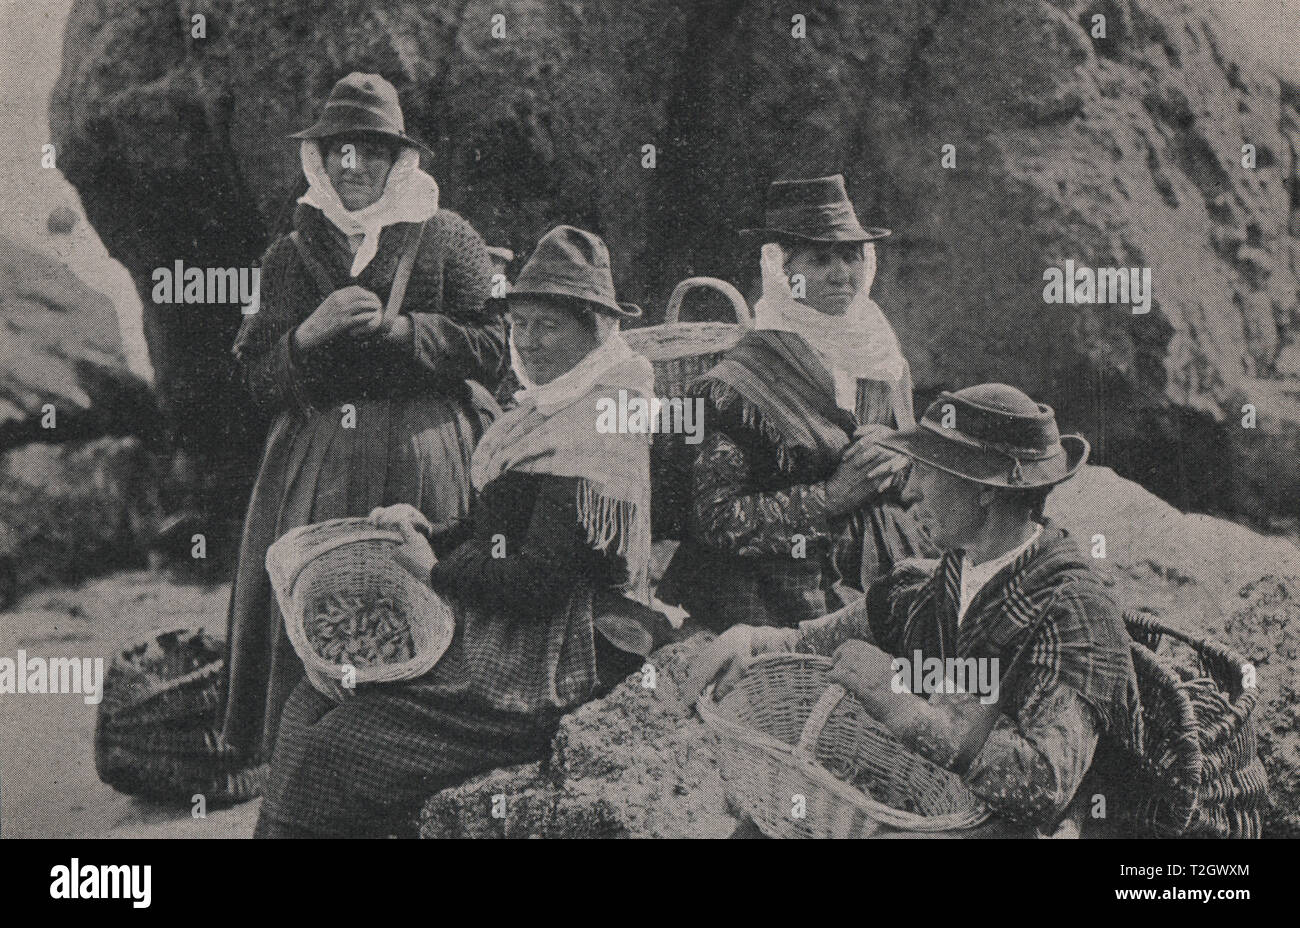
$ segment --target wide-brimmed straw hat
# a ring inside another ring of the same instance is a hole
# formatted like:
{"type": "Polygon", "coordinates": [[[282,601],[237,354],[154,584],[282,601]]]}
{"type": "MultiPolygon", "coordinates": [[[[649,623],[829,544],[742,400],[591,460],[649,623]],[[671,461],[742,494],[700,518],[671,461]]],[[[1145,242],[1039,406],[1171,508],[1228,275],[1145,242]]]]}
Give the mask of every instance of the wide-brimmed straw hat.
{"type": "Polygon", "coordinates": [[[843,175],[836,174],[820,178],[775,181],[769,186],[763,227],[740,229],[741,236],[750,237],[761,236],[788,237],[817,242],[868,242],[891,235],[890,229],[862,226],[847,195],[843,175]]]}
{"type": "Polygon", "coordinates": [[[594,310],[623,318],[633,318],[641,316],[641,309],[633,303],[621,303],[616,299],[608,250],[599,235],[562,224],[551,230],[541,239],[519,274],[507,299],[511,300],[522,296],[555,297],[584,301],[594,310]]]}
{"type": "Polygon", "coordinates": [[[397,92],[391,83],[380,75],[354,72],[336,82],[317,123],[288,137],[298,139],[322,139],[343,134],[369,134],[382,136],[402,145],[410,145],[432,155],[431,149],[422,141],[406,133],[403,116],[397,92]]]}
{"type": "Polygon", "coordinates": [[[1052,407],[1036,402],[1016,388],[993,382],[942,394],[931,404],[916,427],[881,440],[880,444],[929,465],[980,484],[1004,488],[1027,489],[1054,485],[1071,477],[1086,462],[1090,444],[1080,435],[1060,435],[1052,407]]]}

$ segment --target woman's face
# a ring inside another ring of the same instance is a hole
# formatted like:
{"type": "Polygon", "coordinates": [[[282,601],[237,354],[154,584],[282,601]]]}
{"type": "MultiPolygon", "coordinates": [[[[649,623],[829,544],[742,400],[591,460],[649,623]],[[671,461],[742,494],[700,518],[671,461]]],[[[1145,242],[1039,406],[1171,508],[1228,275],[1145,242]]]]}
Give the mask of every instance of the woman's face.
{"type": "Polygon", "coordinates": [[[392,145],[372,137],[362,136],[336,136],[323,141],[321,145],[325,169],[334,188],[347,210],[354,211],[362,209],[376,202],[382,195],[389,172],[394,162],[396,153],[392,145]]]}
{"type": "Polygon", "coordinates": [[[926,529],[932,541],[944,550],[964,547],[973,540],[986,519],[986,510],[980,503],[980,496],[983,489],[980,485],[914,459],[902,497],[904,501],[913,505],[913,512],[926,529]]]}
{"type": "Polygon", "coordinates": [[[566,309],[549,303],[525,297],[511,297],[509,303],[509,315],[512,339],[529,379],[539,385],[548,383],[567,372],[599,346],[591,326],[566,309]]]}
{"type": "Polygon", "coordinates": [[[797,280],[794,275],[803,275],[804,294],[801,298],[796,290],[796,298],[824,314],[835,316],[843,315],[856,296],[861,285],[864,261],[863,244],[858,242],[829,242],[825,243],[802,243],[794,247],[787,260],[785,270],[792,287],[796,287],[797,280]]]}

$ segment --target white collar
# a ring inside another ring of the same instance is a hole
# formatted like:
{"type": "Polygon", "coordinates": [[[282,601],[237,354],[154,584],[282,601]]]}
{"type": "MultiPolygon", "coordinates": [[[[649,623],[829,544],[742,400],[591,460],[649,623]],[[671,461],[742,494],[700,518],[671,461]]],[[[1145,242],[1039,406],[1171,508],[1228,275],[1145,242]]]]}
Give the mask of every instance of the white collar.
{"type": "Polygon", "coordinates": [[[967,610],[982,588],[988,584],[998,572],[1013,562],[1025,551],[1038,540],[1044,528],[1039,523],[1031,536],[1022,544],[1000,556],[973,566],[967,556],[963,553],[961,576],[961,593],[957,617],[958,625],[962,621],[967,610]]]}

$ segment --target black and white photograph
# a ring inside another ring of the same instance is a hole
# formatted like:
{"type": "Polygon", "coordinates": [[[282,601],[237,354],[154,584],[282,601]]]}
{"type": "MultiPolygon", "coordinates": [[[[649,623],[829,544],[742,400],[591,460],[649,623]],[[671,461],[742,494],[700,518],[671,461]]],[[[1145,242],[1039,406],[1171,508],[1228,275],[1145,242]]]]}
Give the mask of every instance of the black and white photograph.
{"type": "MultiPolygon", "coordinates": [[[[1046,873],[1054,854],[1095,855],[1094,897],[1235,906],[1252,898],[1245,845],[1173,840],[1300,838],[1300,0],[0,0],[0,838],[58,840],[30,897],[150,908],[150,867],[110,864],[203,853],[198,841],[297,839],[307,858],[327,839],[746,839],[855,839],[924,839],[859,848],[873,859],[922,853],[941,869],[994,854],[1046,873]]],[[[283,858],[260,842],[248,862],[283,858]]]]}

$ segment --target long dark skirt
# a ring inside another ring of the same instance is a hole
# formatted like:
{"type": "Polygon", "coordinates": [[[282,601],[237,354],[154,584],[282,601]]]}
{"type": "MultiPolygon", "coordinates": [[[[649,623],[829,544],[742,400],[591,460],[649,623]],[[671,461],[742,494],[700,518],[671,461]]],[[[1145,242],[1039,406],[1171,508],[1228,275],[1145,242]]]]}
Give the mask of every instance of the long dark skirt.
{"type": "Polygon", "coordinates": [[[471,494],[469,464],[473,448],[488,423],[487,414],[449,397],[426,394],[418,397],[355,401],[355,421],[337,406],[307,417],[291,412],[282,413],[272,427],[248,509],[228,614],[229,682],[223,737],[251,758],[270,758],[284,705],[305,673],[287,638],[265,567],[266,552],[272,543],[292,528],[333,518],[365,516],[375,507],[409,502],[437,525],[451,523],[468,515],[471,494]]]}
{"type": "Polygon", "coordinates": [[[335,703],[302,680],[285,707],[262,805],[263,833],[289,828],[290,833],[326,837],[380,837],[392,834],[410,836],[420,801],[436,792],[485,770],[540,759],[548,750],[557,719],[547,721],[447,704],[444,697],[428,698],[417,683],[362,688],[348,703],[335,703]]]}
{"type": "MultiPolygon", "coordinates": [[[[417,681],[360,688],[353,699],[341,705],[320,694],[304,678],[291,696],[282,718],[257,829],[256,837],[414,837],[419,806],[425,798],[487,770],[538,760],[546,757],[560,718],[557,713],[545,717],[501,712],[450,700],[443,691],[417,681]]],[[[601,696],[640,668],[643,658],[616,649],[596,633],[597,686],[591,697],[601,696]]]]}

